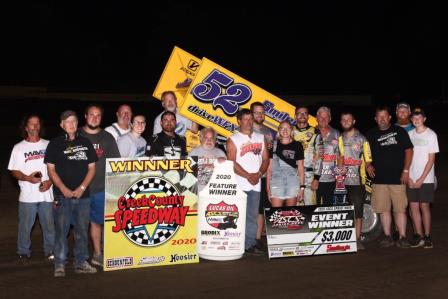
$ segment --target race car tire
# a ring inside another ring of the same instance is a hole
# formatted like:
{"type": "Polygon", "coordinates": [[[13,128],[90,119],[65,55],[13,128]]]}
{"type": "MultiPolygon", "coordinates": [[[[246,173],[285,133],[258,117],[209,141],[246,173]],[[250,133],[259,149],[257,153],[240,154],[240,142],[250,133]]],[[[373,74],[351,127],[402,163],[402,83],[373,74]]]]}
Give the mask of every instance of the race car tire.
{"type": "Polygon", "coordinates": [[[371,242],[377,239],[381,235],[382,231],[381,223],[380,219],[380,215],[374,212],[370,200],[370,193],[366,193],[366,200],[364,204],[362,229],[361,230],[361,242],[371,242]]]}

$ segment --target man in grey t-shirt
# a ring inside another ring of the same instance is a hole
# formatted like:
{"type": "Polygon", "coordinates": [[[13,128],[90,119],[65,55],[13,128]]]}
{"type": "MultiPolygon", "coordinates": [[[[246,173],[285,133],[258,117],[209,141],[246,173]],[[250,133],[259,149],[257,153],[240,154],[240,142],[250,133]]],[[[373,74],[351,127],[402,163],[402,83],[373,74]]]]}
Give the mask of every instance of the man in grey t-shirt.
{"type": "MultiPolygon", "coordinates": [[[[255,102],[251,104],[250,109],[252,113],[253,119],[253,131],[263,135],[268,149],[270,151],[273,145],[273,141],[276,133],[263,124],[265,119],[265,109],[264,105],[260,102],[255,102]]],[[[261,185],[260,202],[258,212],[257,225],[258,225],[256,237],[258,249],[262,250],[266,250],[265,246],[261,240],[261,236],[263,231],[265,222],[264,219],[264,208],[267,208],[271,206],[268,196],[266,186],[266,176],[264,175],[261,179],[261,185]]]]}
{"type": "Polygon", "coordinates": [[[225,160],[227,155],[219,148],[215,147],[216,141],[216,131],[210,127],[206,127],[200,131],[200,139],[201,145],[193,149],[189,155],[190,157],[198,156],[198,188],[200,193],[208,183],[213,172],[214,166],[214,162],[221,158],[225,160]]]}

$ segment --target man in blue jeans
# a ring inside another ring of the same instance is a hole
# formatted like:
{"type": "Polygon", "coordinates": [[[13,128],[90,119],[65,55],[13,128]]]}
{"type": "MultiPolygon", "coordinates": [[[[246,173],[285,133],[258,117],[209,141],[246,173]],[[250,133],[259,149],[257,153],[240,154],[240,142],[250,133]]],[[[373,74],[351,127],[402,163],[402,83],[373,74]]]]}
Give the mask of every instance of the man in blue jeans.
{"type": "Polygon", "coordinates": [[[48,144],[48,140],[40,138],[41,126],[41,120],[39,116],[35,115],[30,115],[25,117],[22,123],[21,128],[24,139],[15,145],[12,151],[8,167],[13,177],[17,179],[20,187],[19,204],[19,217],[17,247],[17,252],[19,260],[23,262],[28,261],[31,255],[31,231],[38,214],[44,238],[44,254],[49,261],[53,260],[53,250],[55,234],[54,229],[54,222],[52,213],[53,199],[53,195],[52,184],[48,177],[47,168],[43,162],[46,149],[48,144]]]}
{"type": "Polygon", "coordinates": [[[92,267],[87,261],[89,257],[88,246],[88,231],[90,216],[89,186],[95,174],[95,163],[98,159],[91,142],[77,132],[78,120],[75,111],[67,110],[62,113],[60,126],[66,133],[51,140],[47,148],[44,161],[47,165],[49,175],[54,184],[55,204],[54,214],[56,235],[54,252],[55,258],[55,263],[54,277],[64,277],[68,250],[68,244],[67,237],[72,224],[74,227],[74,257],[75,273],[97,273],[96,268],[92,267]]]}
{"type": "Polygon", "coordinates": [[[95,175],[90,185],[90,235],[92,240],[93,252],[91,264],[103,267],[103,256],[101,243],[103,231],[104,219],[105,191],[105,171],[107,158],[117,158],[121,156],[116,142],[113,136],[106,131],[100,128],[103,112],[103,108],[96,104],[88,106],[85,110],[85,125],[80,129],[80,134],[88,139],[92,144],[96,152],[98,159],[95,166],[96,170],[95,175]]]}
{"type": "Polygon", "coordinates": [[[264,135],[253,131],[253,117],[252,112],[248,109],[241,109],[237,115],[237,119],[240,129],[227,139],[227,159],[234,162],[234,169],[238,184],[247,195],[245,246],[245,252],[249,254],[259,255],[263,253],[257,246],[256,238],[258,211],[260,200],[261,178],[267,169],[269,161],[269,156],[264,135]]]}

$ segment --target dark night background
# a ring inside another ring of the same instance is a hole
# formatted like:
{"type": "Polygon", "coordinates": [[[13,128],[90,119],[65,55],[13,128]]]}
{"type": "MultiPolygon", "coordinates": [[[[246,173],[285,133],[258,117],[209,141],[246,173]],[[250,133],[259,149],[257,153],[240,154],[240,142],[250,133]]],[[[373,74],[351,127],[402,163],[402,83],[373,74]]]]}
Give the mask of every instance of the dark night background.
{"type": "MultiPolygon", "coordinates": [[[[207,57],[275,95],[371,95],[374,104],[388,103],[392,108],[398,100],[405,100],[414,105],[440,105],[447,102],[447,54],[444,10],[434,4],[422,2],[408,2],[402,5],[379,1],[363,1],[359,3],[338,3],[334,1],[312,1],[288,3],[277,1],[266,4],[246,4],[240,2],[202,2],[148,1],[143,5],[121,1],[95,2],[91,1],[19,2],[2,8],[2,34],[0,86],[41,86],[53,91],[97,93],[140,93],[151,94],[175,45],[199,57],[207,57]]],[[[84,107],[85,103],[66,104],[84,107]]],[[[107,120],[113,120],[114,114],[110,113],[107,120]]]]}

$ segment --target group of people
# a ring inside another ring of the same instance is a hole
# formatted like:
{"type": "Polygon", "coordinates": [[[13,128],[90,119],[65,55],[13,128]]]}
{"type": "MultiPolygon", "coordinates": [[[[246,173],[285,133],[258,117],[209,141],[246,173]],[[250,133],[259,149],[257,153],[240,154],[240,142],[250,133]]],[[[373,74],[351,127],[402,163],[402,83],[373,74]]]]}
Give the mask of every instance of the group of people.
{"type": "Polygon", "coordinates": [[[377,126],[364,135],[355,127],[356,121],[354,114],[350,112],[343,112],[340,116],[341,132],[330,126],[331,118],[331,110],[327,107],[320,107],[317,111],[316,116],[318,125],[314,127],[309,125],[309,110],[305,107],[298,107],[295,112],[295,126],[287,121],[280,122],[277,132],[273,133],[263,125],[264,117],[264,105],[258,102],[251,104],[251,109],[242,109],[237,116],[239,128],[229,139],[227,145],[227,158],[235,162],[235,169],[240,185],[248,195],[248,207],[246,222],[246,249],[247,253],[260,254],[264,251],[260,240],[263,221],[257,221],[255,202],[259,202],[260,220],[263,208],[270,205],[274,207],[304,205],[330,205],[338,203],[335,199],[336,179],[335,168],[343,169],[343,187],[346,192],[347,203],[353,204],[355,212],[355,226],[358,250],[363,250],[365,246],[360,242],[365,195],[365,181],[367,176],[373,181],[372,204],[374,211],[379,214],[385,238],[379,243],[383,248],[395,245],[402,248],[413,247],[432,248],[430,204],[434,201],[434,187],[435,179],[434,170],[435,154],[439,151],[437,137],[434,131],[425,126],[426,116],[422,109],[416,108],[412,112],[408,103],[399,103],[396,108],[397,123],[393,125],[391,112],[388,107],[378,107],[374,115],[377,126]],[[406,236],[408,202],[414,233],[413,239],[409,242],[406,236]],[[396,231],[397,237],[393,238],[392,222],[396,231]],[[264,135],[264,142],[260,141],[264,135]]]}
{"type": "MultiPolygon", "coordinates": [[[[64,277],[69,248],[67,237],[72,224],[74,228],[74,264],[76,273],[94,273],[98,270],[90,264],[103,266],[102,241],[104,217],[105,182],[105,162],[107,158],[154,156],[174,158],[190,155],[199,158],[199,191],[205,185],[211,174],[207,172],[215,159],[227,159],[233,161],[238,184],[247,195],[245,252],[249,254],[262,254],[265,249],[261,240],[264,208],[301,205],[332,205],[335,187],[334,167],[346,167],[345,183],[348,201],[355,206],[357,240],[360,238],[363,213],[364,190],[362,172],[366,171],[373,180],[373,208],[380,214],[385,237],[380,246],[389,247],[395,243],[391,236],[392,214],[400,236],[396,244],[401,247],[433,247],[430,235],[430,204],[434,199],[434,167],[435,155],[438,151],[437,135],[425,125],[426,117],[422,109],[415,109],[412,113],[408,104],[402,103],[397,106],[398,125],[391,124],[391,115],[387,107],[377,108],[375,120],[378,125],[364,136],[355,127],[355,116],[348,111],[341,114],[342,133],[330,126],[331,112],[328,107],[320,107],[316,113],[318,126],[309,126],[309,110],[305,107],[298,107],[295,112],[295,124],[282,120],[276,133],[263,124],[265,117],[264,105],[259,102],[252,103],[249,109],[241,109],[237,115],[239,127],[227,140],[226,152],[216,147],[217,133],[212,127],[203,128],[199,133],[200,144],[188,154],[184,136],[189,132],[198,133],[199,125],[178,114],[176,95],[171,90],[161,94],[164,111],[155,118],[152,137],[147,142],[142,136],[146,126],[146,117],[140,114],[134,115],[130,106],[126,104],[120,105],[116,113],[117,121],[103,130],[100,126],[104,111],[100,105],[89,105],[84,111],[85,125],[78,129],[78,115],[70,109],[61,113],[59,122],[64,133],[50,141],[41,138],[42,119],[36,114],[27,116],[22,122],[23,140],[14,146],[8,168],[20,184],[17,254],[20,260],[25,261],[31,257],[31,230],[38,214],[43,233],[45,258],[54,262],[54,277],[64,277]],[[406,237],[406,210],[409,199],[415,237],[409,246],[406,237]],[[88,248],[89,240],[88,236],[89,226],[93,250],[91,259],[88,248]]],[[[363,247],[358,241],[358,249],[363,247]]]]}
{"type": "Polygon", "coordinates": [[[12,151],[8,167],[13,177],[17,179],[20,187],[17,249],[18,259],[25,263],[31,258],[31,230],[38,215],[44,236],[44,252],[47,259],[54,263],[54,277],[65,277],[65,267],[69,250],[67,236],[72,225],[74,230],[74,273],[96,273],[97,269],[90,264],[103,267],[102,238],[103,234],[105,191],[105,163],[107,158],[153,156],[163,156],[178,157],[187,155],[185,139],[175,132],[180,127],[194,131],[197,126],[178,114],[176,107],[169,104],[176,100],[174,92],[166,92],[163,96],[162,104],[165,109],[156,119],[159,123],[154,129],[154,134],[148,144],[142,136],[146,126],[146,117],[140,114],[134,115],[130,106],[126,104],[120,105],[116,113],[117,121],[103,130],[100,126],[104,111],[100,105],[90,105],[84,110],[85,125],[78,128],[79,119],[75,111],[67,110],[60,114],[60,126],[63,131],[61,135],[49,141],[41,138],[42,120],[36,113],[25,117],[21,125],[23,140],[15,145],[12,151]],[[88,251],[89,240],[89,230],[93,249],[92,258],[88,251]]]}

